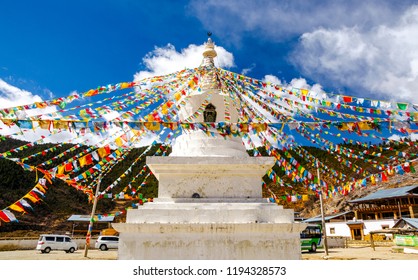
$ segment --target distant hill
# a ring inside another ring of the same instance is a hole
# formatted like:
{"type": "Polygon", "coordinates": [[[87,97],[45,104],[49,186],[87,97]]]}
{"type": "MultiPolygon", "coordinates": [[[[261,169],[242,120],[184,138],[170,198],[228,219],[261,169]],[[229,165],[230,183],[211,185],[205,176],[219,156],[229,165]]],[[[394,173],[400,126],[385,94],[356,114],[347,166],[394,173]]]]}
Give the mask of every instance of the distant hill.
{"type": "MultiPolygon", "coordinates": [[[[285,159],[296,161],[308,171],[316,176],[316,167],[311,161],[311,157],[318,158],[330,169],[321,175],[321,179],[325,181],[330,185],[342,184],[342,178],[340,182],[330,173],[334,172],[346,174],[345,181],[355,180],[365,175],[357,173],[359,169],[372,174],[379,171],[379,164],[396,164],[406,159],[415,158],[417,151],[416,144],[393,144],[387,145],[392,149],[382,149],[382,146],[371,146],[367,150],[367,155],[363,156],[371,161],[353,157],[347,151],[363,152],[367,149],[362,145],[343,144],[338,155],[313,147],[300,147],[293,150],[277,150],[273,152],[285,159]],[[353,165],[348,167],[342,163],[350,161],[353,165]],[[383,156],[376,156],[379,152],[383,156]]],[[[90,214],[92,205],[85,194],[56,178],[48,189],[45,196],[40,203],[33,205],[33,211],[27,214],[14,213],[19,221],[18,223],[3,223],[0,227],[0,233],[20,230],[33,231],[60,230],[64,231],[69,230],[70,225],[66,221],[71,214],[90,214]]],[[[278,197],[277,202],[287,208],[292,208],[308,217],[318,214],[319,209],[318,198],[305,182],[294,182],[285,172],[282,167],[275,165],[273,171],[282,179],[282,184],[275,182],[266,175],[262,179],[267,183],[263,190],[263,197],[271,197],[272,193],[278,197]],[[308,200],[289,201],[283,198],[293,194],[302,195],[307,195],[308,200]]],[[[139,177],[135,182],[131,182],[132,178],[140,172],[145,162],[144,155],[127,176],[121,176],[148,147],[134,149],[103,178],[101,184],[101,190],[105,188],[121,177],[120,183],[112,189],[112,194],[119,194],[130,182],[136,191],[141,193],[146,198],[155,198],[158,193],[158,183],[153,175],[149,176],[144,187],[140,188],[143,177],[139,177]]],[[[0,158],[0,209],[3,209],[18,200],[35,186],[37,177],[43,175],[35,172],[26,171],[19,165],[8,159],[0,158]]],[[[397,176],[391,177],[389,182],[370,185],[360,190],[355,190],[345,195],[339,195],[326,200],[328,213],[344,210],[348,207],[346,200],[364,195],[366,190],[372,190],[382,186],[389,187],[418,183],[416,174],[410,173],[403,177],[397,176]]],[[[39,155],[26,160],[25,164],[36,166],[42,163],[46,160],[74,147],[74,144],[39,144],[10,153],[9,158],[22,158],[39,153],[39,155]],[[46,156],[41,153],[47,149],[51,149],[46,156]]],[[[104,198],[99,201],[96,213],[103,214],[111,214],[125,209],[138,201],[118,201],[104,198]]],[[[5,152],[29,144],[22,141],[8,138],[0,142],[0,153],[5,152]]],[[[54,161],[56,165],[89,147],[83,146],[68,153],[65,158],[54,161]]],[[[156,145],[152,147],[147,155],[153,155],[160,146],[156,145]]],[[[270,155],[264,148],[259,148],[257,152],[264,156],[270,155]]],[[[254,151],[248,151],[250,155],[254,155],[254,151]]],[[[116,217],[123,220],[123,216],[116,217]]],[[[171,150],[167,149],[167,155],[171,150]]]]}

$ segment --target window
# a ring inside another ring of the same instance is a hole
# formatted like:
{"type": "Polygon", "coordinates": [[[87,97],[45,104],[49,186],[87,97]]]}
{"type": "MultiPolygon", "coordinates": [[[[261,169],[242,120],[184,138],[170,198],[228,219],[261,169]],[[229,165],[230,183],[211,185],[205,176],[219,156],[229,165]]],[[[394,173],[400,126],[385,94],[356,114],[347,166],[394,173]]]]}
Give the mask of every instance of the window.
{"type": "Polygon", "coordinates": [[[71,242],[71,239],[69,237],[65,237],[65,242],[71,242]]]}
{"type": "Polygon", "coordinates": [[[382,218],[385,219],[393,219],[394,217],[394,216],[393,212],[383,212],[382,214],[382,218]]]}
{"type": "Polygon", "coordinates": [[[314,238],[321,237],[321,228],[318,226],[314,226],[309,225],[306,229],[301,232],[301,238],[314,238]]]}
{"type": "Polygon", "coordinates": [[[55,237],[50,237],[48,236],[44,238],[46,239],[44,240],[49,241],[55,241],[55,237]]]}
{"type": "Polygon", "coordinates": [[[64,237],[56,237],[56,241],[59,242],[64,242],[64,237]]]}
{"type": "Polygon", "coordinates": [[[105,241],[116,241],[117,242],[118,241],[118,237],[102,237],[102,240],[105,241]]]}
{"type": "Polygon", "coordinates": [[[334,227],[330,227],[330,234],[335,234],[335,228],[334,227]]]}

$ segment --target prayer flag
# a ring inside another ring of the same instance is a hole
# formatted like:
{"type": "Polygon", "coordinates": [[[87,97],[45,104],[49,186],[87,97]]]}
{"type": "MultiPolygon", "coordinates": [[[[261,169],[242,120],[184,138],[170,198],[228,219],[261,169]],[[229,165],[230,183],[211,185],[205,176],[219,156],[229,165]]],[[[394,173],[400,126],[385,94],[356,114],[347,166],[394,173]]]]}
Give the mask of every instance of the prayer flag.
{"type": "Polygon", "coordinates": [[[402,110],[406,110],[408,106],[408,103],[397,103],[397,105],[398,109],[402,110]]]}

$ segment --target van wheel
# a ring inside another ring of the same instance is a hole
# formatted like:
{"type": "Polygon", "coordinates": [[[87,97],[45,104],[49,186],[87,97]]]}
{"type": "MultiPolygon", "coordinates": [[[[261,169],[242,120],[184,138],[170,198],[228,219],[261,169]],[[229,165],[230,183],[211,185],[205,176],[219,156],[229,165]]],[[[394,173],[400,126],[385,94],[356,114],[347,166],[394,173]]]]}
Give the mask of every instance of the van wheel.
{"type": "Polygon", "coordinates": [[[51,248],[50,247],[46,247],[43,252],[45,253],[49,253],[51,250],[51,248]]]}
{"type": "Polygon", "coordinates": [[[104,244],[103,243],[100,247],[101,252],[102,251],[106,251],[108,249],[106,245],[104,244]]]}
{"type": "Polygon", "coordinates": [[[71,247],[68,251],[70,253],[74,253],[75,252],[75,248],[71,247]]]}
{"type": "Polygon", "coordinates": [[[312,252],[316,252],[317,248],[317,247],[316,243],[312,243],[311,248],[309,251],[312,252]]]}

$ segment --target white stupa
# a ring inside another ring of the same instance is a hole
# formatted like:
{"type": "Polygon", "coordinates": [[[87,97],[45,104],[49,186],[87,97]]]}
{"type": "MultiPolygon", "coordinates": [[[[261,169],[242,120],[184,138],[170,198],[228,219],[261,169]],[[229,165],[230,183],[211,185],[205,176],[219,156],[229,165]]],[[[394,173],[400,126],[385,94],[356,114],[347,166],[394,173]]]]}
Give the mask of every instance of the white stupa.
{"type": "MultiPolygon", "coordinates": [[[[200,130],[188,131],[177,137],[172,148],[172,153],[167,157],[147,157],[147,164],[159,182],[158,198],[137,209],[128,210],[126,222],[112,225],[120,234],[118,259],[265,259],[285,259],[292,260],[301,258],[299,233],[306,226],[294,222],[293,210],[271,203],[262,198],[262,177],[275,163],[274,157],[250,157],[240,138],[225,138],[214,129],[211,134],[200,130]]],[[[181,121],[186,121],[205,103],[205,112],[194,122],[226,122],[225,103],[229,106],[228,122],[237,123],[239,110],[231,108],[237,105],[222,89],[216,78],[214,60],[217,55],[212,41],[209,37],[203,56],[203,63],[209,70],[203,78],[202,90],[194,92],[180,110],[179,116],[181,121]]]]}

